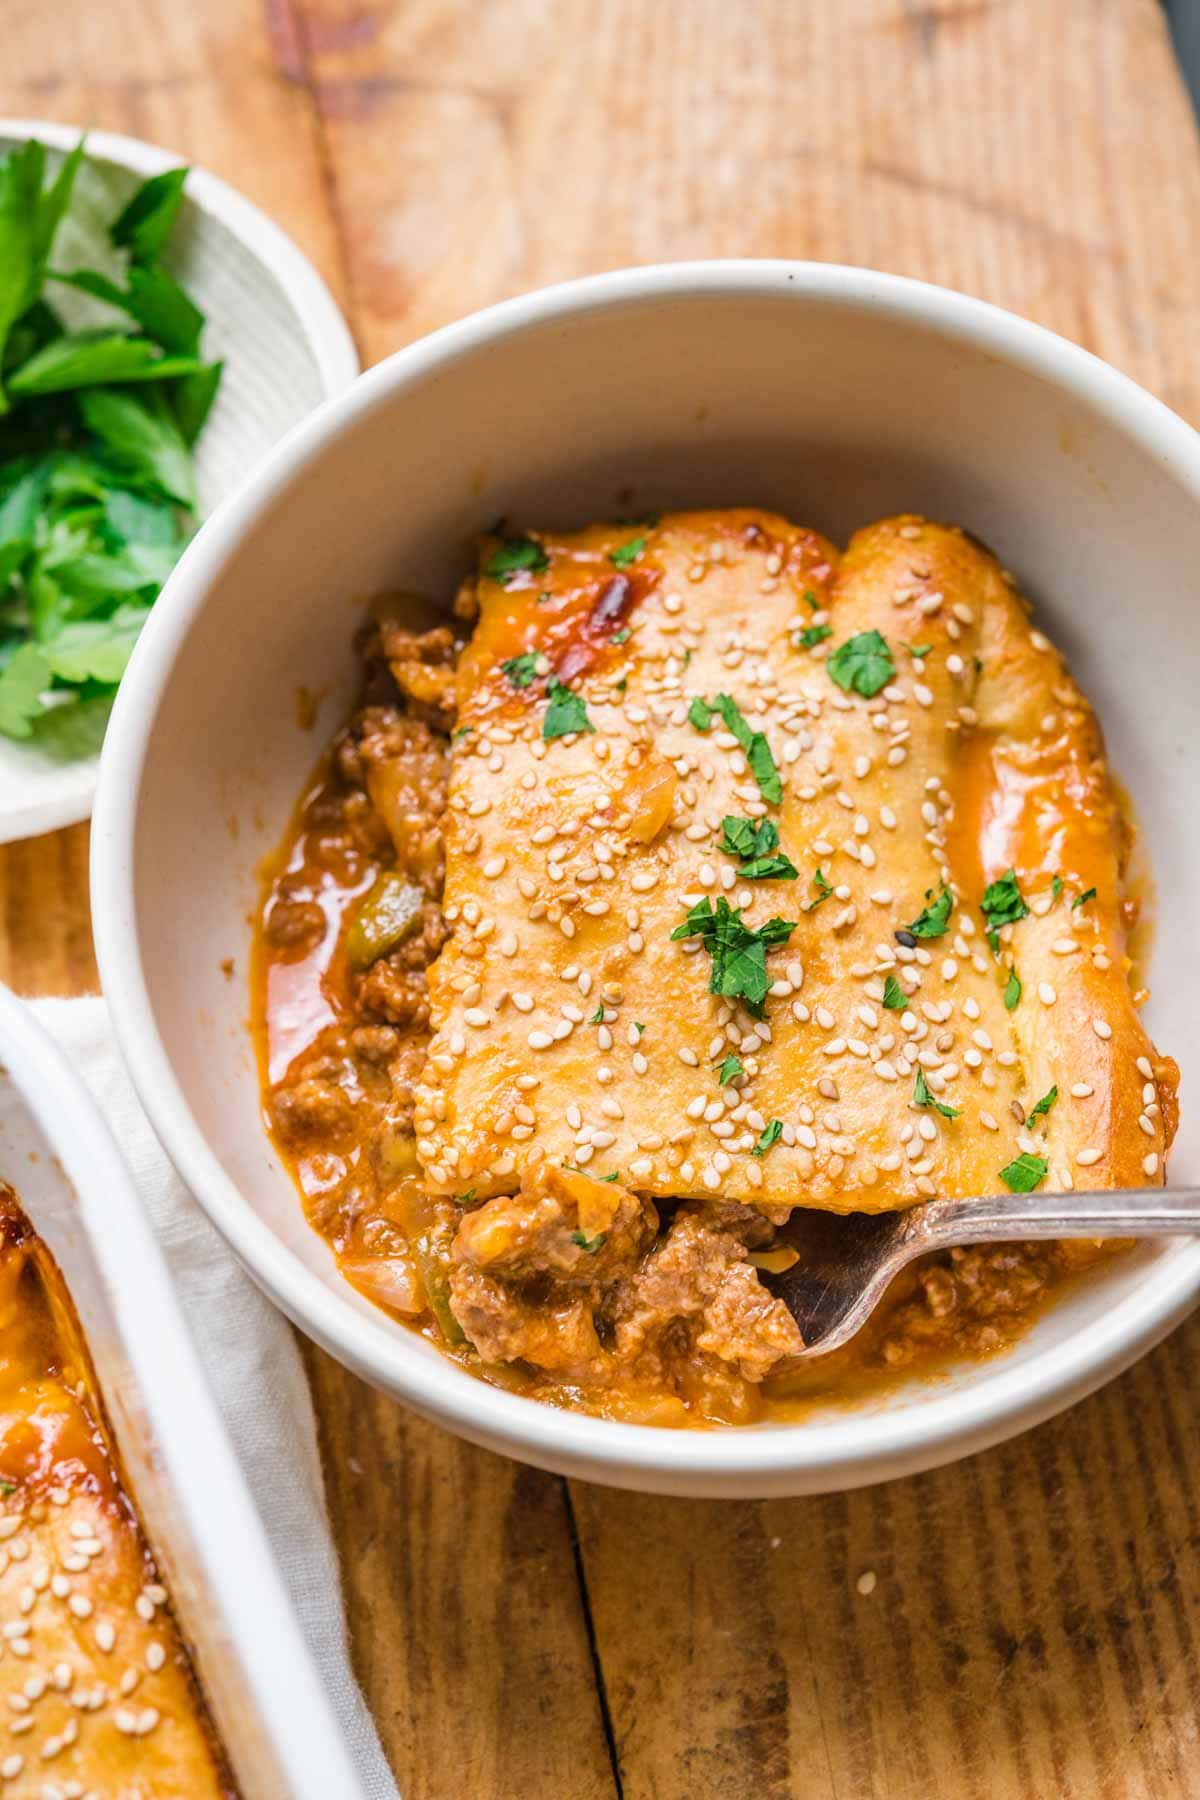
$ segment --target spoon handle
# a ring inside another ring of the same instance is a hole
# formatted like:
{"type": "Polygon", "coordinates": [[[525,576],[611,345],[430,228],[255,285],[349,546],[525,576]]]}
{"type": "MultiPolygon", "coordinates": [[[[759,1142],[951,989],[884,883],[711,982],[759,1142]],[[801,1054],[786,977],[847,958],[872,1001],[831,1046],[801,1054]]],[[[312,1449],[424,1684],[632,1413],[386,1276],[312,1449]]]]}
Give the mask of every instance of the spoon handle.
{"type": "Polygon", "coordinates": [[[1021,1239],[1052,1239],[1082,1237],[1131,1238],[1200,1233],[1200,1188],[1154,1188],[1087,1192],[1035,1192],[958,1200],[938,1200],[914,1209],[906,1239],[929,1248],[1021,1239]]]}

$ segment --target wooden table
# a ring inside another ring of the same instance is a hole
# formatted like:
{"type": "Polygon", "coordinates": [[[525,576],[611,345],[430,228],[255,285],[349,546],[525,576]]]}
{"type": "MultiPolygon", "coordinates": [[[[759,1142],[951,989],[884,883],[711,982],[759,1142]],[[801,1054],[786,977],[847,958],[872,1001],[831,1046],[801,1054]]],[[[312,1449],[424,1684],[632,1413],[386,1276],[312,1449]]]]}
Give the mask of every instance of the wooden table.
{"type": "MultiPolygon", "coordinates": [[[[0,111],[123,129],[170,145],[225,175],[281,220],[326,272],[370,361],[467,310],[544,282],[628,263],[704,255],[789,255],[870,264],[959,286],[1040,320],[1098,351],[1199,423],[1200,164],[1193,119],[1153,0],[490,0],[5,0],[0,12],[0,111]]],[[[842,1497],[766,1504],[680,1503],[569,1484],[469,1448],[410,1417],[310,1350],[358,1670],[409,1800],[757,1799],[1159,1797],[1200,1794],[1200,1429],[1193,1386],[1200,1318],[1104,1392],[1020,1441],[940,1473],[842,1497]]],[[[78,829],[0,852],[0,977],[24,992],[82,992],[96,985],[86,910],[86,831],[78,829]]]]}

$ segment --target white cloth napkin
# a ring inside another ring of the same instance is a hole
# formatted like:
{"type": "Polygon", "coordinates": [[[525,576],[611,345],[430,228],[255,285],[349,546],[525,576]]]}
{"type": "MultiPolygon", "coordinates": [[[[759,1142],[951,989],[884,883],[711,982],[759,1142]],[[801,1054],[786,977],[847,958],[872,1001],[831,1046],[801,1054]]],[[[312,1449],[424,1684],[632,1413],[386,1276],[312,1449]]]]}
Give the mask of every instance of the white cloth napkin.
{"type": "Polygon", "coordinates": [[[34,1001],[32,1009],[59,1043],[95,1097],[126,1159],[169,1265],[181,1304],[321,1676],[359,1771],[365,1800],[398,1800],[398,1793],[349,1662],[337,1562],[327,1519],[311,1398],[290,1326],[252,1282],[176,1174],[158,1142],[128,1080],[102,998],[34,1001]],[[287,1482],[278,1479],[282,1465],[290,1470],[287,1482]]]}

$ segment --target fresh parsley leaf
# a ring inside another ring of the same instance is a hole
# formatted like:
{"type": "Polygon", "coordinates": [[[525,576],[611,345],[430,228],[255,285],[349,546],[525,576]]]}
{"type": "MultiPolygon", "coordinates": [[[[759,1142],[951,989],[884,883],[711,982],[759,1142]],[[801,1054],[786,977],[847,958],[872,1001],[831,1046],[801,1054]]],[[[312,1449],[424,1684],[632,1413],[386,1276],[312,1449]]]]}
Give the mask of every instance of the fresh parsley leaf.
{"type": "Polygon", "coordinates": [[[89,682],[117,683],[123,674],[150,609],[146,606],[121,606],[109,620],[85,619],[66,624],[40,648],[55,677],[73,685],[89,682]]]}
{"type": "Polygon", "coordinates": [[[783,1126],[780,1120],[773,1118],[767,1122],[751,1152],[754,1157],[759,1158],[764,1157],[769,1149],[776,1143],[782,1134],[783,1126]]]}
{"type": "Polygon", "coordinates": [[[745,858],[766,855],[775,850],[779,841],[777,827],[769,820],[751,820],[728,815],[722,819],[722,837],[719,847],[722,852],[734,857],[745,858]]]}
{"type": "Polygon", "coordinates": [[[835,893],[834,885],[827,881],[819,866],[814,873],[812,884],[817,890],[817,897],[805,904],[802,910],[810,913],[835,893]]]}
{"type": "Polygon", "coordinates": [[[945,1118],[952,1119],[959,1117],[962,1110],[945,1104],[938,1100],[930,1090],[923,1070],[919,1066],[916,1072],[913,1099],[913,1103],[920,1107],[932,1107],[945,1118]]]}
{"type": "Polygon", "coordinates": [[[713,715],[713,710],[702,697],[697,696],[692,701],[688,710],[688,721],[697,729],[703,732],[707,732],[711,726],[713,715]]]}
{"type": "Polygon", "coordinates": [[[1059,899],[1062,893],[1064,884],[1061,876],[1056,874],[1052,879],[1051,887],[1052,899],[1055,903],[1059,899]]]}
{"type": "Polygon", "coordinates": [[[593,733],[595,729],[588,718],[584,698],[552,675],[547,684],[549,704],[543,720],[542,738],[548,741],[574,733],[593,733]]]}
{"type": "Polygon", "coordinates": [[[527,689],[536,677],[536,668],[538,657],[536,653],[528,652],[503,661],[501,667],[512,685],[518,689],[527,689]]]}
{"type": "MultiPolygon", "coordinates": [[[[601,1232],[590,1238],[583,1230],[575,1230],[570,1233],[570,1241],[576,1245],[588,1255],[595,1255],[602,1249],[607,1239],[607,1233],[601,1232]]],[[[615,1179],[615,1174],[612,1178],[608,1177],[604,1179],[615,1179]]]]}
{"type": "Polygon", "coordinates": [[[929,644],[909,644],[908,649],[910,654],[914,659],[921,660],[931,652],[933,646],[929,644]]]}
{"type": "Polygon", "coordinates": [[[882,1004],[886,1009],[900,1011],[906,1010],[911,1002],[895,976],[889,973],[885,980],[882,1004]]]}
{"type": "Polygon", "coordinates": [[[981,906],[989,943],[995,952],[998,944],[998,931],[1001,926],[1019,921],[1029,915],[1029,908],[1020,892],[1014,870],[1010,868],[998,879],[987,886],[982,897],[981,906]]]}
{"type": "Polygon", "coordinates": [[[50,687],[52,678],[49,664],[41,649],[33,643],[25,643],[18,648],[0,671],[0,734],[13,738],[27,738],[32,735],[33,723],[44,710],[42,696],[50,687]]]}
{"type": "Polygon", "coordinates": [[[10,397],[37,396],[109,384],[162,380],[195,373],[204,366],[194,357],[165,355],[147,338],[103,331],[84,331],[55,338],[6,378],[10,397]]]}
{"type": "Polygon", "coordinates": [[[1058,1098],[1058,1089],[1056,1083],[1037,1101],[1027,1116],[1027,1123],[1031,1123],[1040,1116],[1047,1116],[1058,1098]]]}
{"type": "MultiPolygon", "coordinates": [[[[4,364],[10,332],[37,302],[52,242],[69,200],[83,151],[83,138],[65,159],[55,180],[44,191],[45,151],[39,142],[29,139],[0,160],[0,367],[4,364]]],[[[8,410],[8,400],[0,383],[0,415],[8,410]]]]}
{"type": "Polygon", "coordinates": [[[938,897],[930,902],[906,929],[914,936],[921,939],[933,939],[945,935],[953,909],[953,898],[949,890],[944,885],[938,897]]]}
{"type": "Polygon", "coordinates": [[[787,855],[782,852],[772,856],[754,859],[741,865],[738,870],[738,876],[747,880],[776,879],[793,880],[798,878],[798,871],[787,855]]]}
{"type": "Polygon", "coordinates": [[[812,648],[832,635],[832,627],[826,624],[807,627],[799,632],[795,641],[798,647],[812,648]]]}
{"type": "Polygon", "coordinates": [[[894,679],[896,671],[891,651],[885,639],[876,629],[854,635],[839,647],[826,661],[826,668],[837,685],[847,692],[856,692],[864,697],[873,697],[894,679]]]}
{"type": "Polygon", "coordinates": [[[1083,906],[1096,897],[1097,893],[1097,889],[1093,887],[1086,890],[1073,900],[1071,910],[1076,910],[1083,906]]]}
{"type": "Polygon", "coordinates": [[[745,751],[748,764],[763,797],[770,804],[779,804],[782,799],[782,785],[774,759],[765,735],[751,730],[733,699],[728,694],[718,693],[714,703],[728,729],[745,751]]]}
{"type": "Polygon", "coordinates": [[[196,508],[195,474],[189,448],[161,395],[135,396],[103,387],[83,391],[77,401],[86,426],[101,440],[115,461],[123,468],[142,477],[190,511],[196,508]]]}
{"type": "Polygon", "coordinates": [[[127,290],[95,271],[82,269],[66,273],[52,272],[50,279],[89,294],[133,317],[150,338],[166,350],[179,355],[192,356],[197,351],[205,316],[164,267],[158,266],[146,268],[135,265],[129,270],[127,290]]]}
{"type": "Polygon", "coordinates": [[[605,1016],[605,1007],[601,1003],[597,1008],[595,1013],[589,1017],[588,1022],[592,1024],[603,1024],[605,1016]]]}
{"type": "Polygon", "coordinates": [[[610,560],[614,566],[624,569],[632,564],[641,554],[645,548],[647,538],[643,535],[639,535],[613,550],[610,555],[610,560]]]}
{"type": "Polygon", "coordinates": [[[484,574],[492,579],[505,582],[507,577],[519,571],[541,572],[549,567],[549,558],[541,544],[528,537],[508,537],[490,557],[485,565],[484,574]]]}
{"type": "Polygon", "coordinates": [[[1036,1189],[1045,1178],[1049,1165],[1046,1159],[1023,1152],[998,1173],[1012,1192],[1027,1193],[1036,1189]]]}
{"type": "Polygon", "coordinates": [[[1006,1010],[1013,1011],[1021,1000],[1023,989],[1022,983],[1015,968],[1009,970],[1003,994],[1003,1000],[1006,1010]]]}
{"type": "Polygon", "coordinates": [[[746,926],[740,909],[732,909],[723,896],[718,899],[715,911],[707,897],[689,910],[685,922],[671,933],[672,942],[699,934],[712,959],[709,992],[742,999],[753,1016],[759,1017],[771,984],[766,967],[766,948],[788,940],[796,924],[774,916],[756,930],[746,926]]]}
{"type": "Polygon", "coordinates": [[[798,872],[786,853],[772,854],[778,846],[778,832],[772,821],[742,819],[727,815],[723,821],[723,836],[719,848],[731,856],[748,859],[741,863],[738,872],[744,879],[797,879],[798,872]]]}
{"type": "Polygon", "coordinates": [[[744,1067],[738,1056],[734,1054],[730,1054],[725,1057],[720,1066],[717,1075],[719,1085],[724,1086],[728,1085],[744,1073],[744,1067]]]}
{"type": "Polygon", "coordinates": [[[224,364],[219,362],[203,364],[192,373],[174,382],[172,389],[172,402],[179,428],[186,443],[190,446],[196,441],[209,415],[223,376],[224,364]]]}
{"type": "Polygon", "coordinates": [[[139,187],[109,230],[113,246],[129,249],[135,264],[150,264],[158,259],[166,245],[182,200],[183,188],[188,172],[187,167],[180,167],[150,178],[139,187]]]}
{"type": "Polygon", "coordinates": [[[615,645],[620,645],[625,643],[631,637],[631,628],[625,625],[613,633],[609,641],[615,645]]]}

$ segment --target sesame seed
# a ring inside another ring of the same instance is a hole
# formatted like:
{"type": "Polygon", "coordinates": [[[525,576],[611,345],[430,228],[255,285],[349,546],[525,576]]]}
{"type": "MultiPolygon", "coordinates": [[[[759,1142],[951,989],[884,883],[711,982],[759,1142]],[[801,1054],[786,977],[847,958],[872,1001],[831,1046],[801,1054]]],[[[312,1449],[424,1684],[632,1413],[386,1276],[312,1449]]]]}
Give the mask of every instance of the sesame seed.
{"type": "Polygon", "coordinates": [[[1091,1022],[1093,1030],[1096,1036],[1105,1041],[1112,1038],[1112,1028],[1106,1021],[1098,1017],[1093,1017],[1091,1022]]]}
{"type": "Polygon", "coordinates": [[[1054,1005],[1057,999],[1057,993],[1055,989],[1049,982],[1040,981],[1037,990],[1039,998],[1044,1005],[1048,1007],[1054,1005]]]}
{"type": "Polygon", "coordinates": [[[1075,1161],[1080,1166],[1089,1167],[1100,1161],[1103,1154],[1102,1150],[1098,1148],[1083,1148],[1076,1153],[1075,1161]]]}
{"type": "Polygon", "coordinates": [[[1142,1165],[1144,1173],[1151,1177],[1155,1176],[1158,1170],[1159,1160],[1157,1153],[1151,1152],[1144,1157],[1142,1165]]]}

